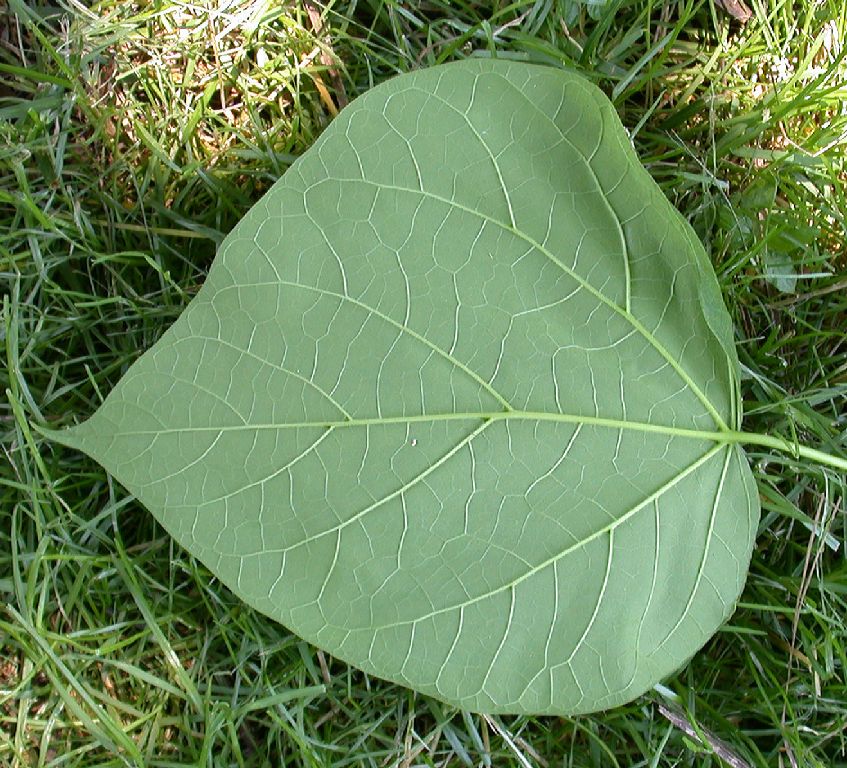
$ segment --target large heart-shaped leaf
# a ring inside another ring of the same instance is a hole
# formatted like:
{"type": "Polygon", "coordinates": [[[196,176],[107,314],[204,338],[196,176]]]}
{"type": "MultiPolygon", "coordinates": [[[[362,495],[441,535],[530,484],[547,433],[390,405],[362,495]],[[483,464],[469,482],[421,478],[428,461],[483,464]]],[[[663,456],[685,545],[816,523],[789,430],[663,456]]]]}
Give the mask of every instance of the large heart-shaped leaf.
{"type": "Polygon", "coordinates": [[[731,326],[710,264],[691,230],[639,164],[612,107],[599,90],[577,75],[525,64],[474,60],[397,77],[356,100],[236,227],[221,248],[204,288],[173,327],[135,364],[90,421],[53,437],[90,454],[141,500],[172,535],[243,599],[310,641],[364,670],[476,711],[575,713],[605,708],[630,700],[682,665],[728,617],[744,582],[760,507],[743,450],[724,437],[741,423],[731,326]]]}

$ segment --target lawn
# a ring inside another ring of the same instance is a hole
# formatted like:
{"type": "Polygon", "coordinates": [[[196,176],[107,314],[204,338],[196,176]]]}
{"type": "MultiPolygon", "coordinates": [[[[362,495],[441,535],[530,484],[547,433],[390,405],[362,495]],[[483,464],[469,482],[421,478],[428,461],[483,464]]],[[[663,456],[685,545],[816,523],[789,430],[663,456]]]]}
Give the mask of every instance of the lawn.
{"type": "Polygon", "coordinates": [[[32,425],[69,426],[90,416],[133,361],[156,341],[197,293],[223,237],[351,99],[395,74],[469,56],[496,56],[574,69],[592,79],[612,100],[643,163],[706,246],[733,321],[742,369],[745,427],[845,457],[847,448],[847,7],[839,0],[542,0],[508,3],[359,1],[318,4],[228,0],[33,4],[12,0],[0,10],[0,273],[3,281],[0,422],[0,765],[19,766],[675,766],[847,766],[847,481],[838,471],[759,446],[749,450],[763,511],[747,584],[733,618],[681,671],[632,703],[607,712],[577,717],[486,716],[460,711],[362,673],[319,651],[240,601],[165,533],[144,508],[92,460],[43,439],[32,425]]]}

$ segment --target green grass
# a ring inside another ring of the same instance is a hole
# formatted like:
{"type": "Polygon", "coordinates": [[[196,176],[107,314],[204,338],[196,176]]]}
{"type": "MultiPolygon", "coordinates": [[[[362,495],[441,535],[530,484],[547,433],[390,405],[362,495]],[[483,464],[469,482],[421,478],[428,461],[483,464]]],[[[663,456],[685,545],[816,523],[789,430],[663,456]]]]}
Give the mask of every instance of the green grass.
{"type": "Polygon", "coordinates": [[[710,766],[729,760],[740,766],[847,766],[847,521],[843,475],[761,448],[750,451],[764,511],[747,587],[733,620],[679,673],[642,699],[608,713],[577,718],[482,717],[461,712],[349,669],[243,605],[172,541],[145,511],[88,458],[42,441],[29,424],[67,425],[89,416],[135,358],[155,341],[196,292],[224,234],[320,132],[343,102],[395,73],[477,52],[577,68],[611,95],[645,165],[706,243],[735,323],[744,373],[745,426],[844,456],[847,450],[847,11],[841,0],[748,0],[754,16],[742,26],[709,0],[612,0],[601,9],[572,0],[502,3],[336,2],[318,35],[303,5],[245,2],[181,4],[167,0],[35,6],[15,0],[0,10],[0,272],[3,282],[0,423],[0,765],[433,766],[710,766]]]}

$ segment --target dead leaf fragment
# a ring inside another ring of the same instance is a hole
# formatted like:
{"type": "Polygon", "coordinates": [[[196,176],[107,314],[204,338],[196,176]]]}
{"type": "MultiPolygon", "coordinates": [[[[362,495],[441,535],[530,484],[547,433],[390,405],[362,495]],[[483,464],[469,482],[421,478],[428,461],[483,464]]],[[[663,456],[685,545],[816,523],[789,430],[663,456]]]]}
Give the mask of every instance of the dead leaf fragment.
{"type": "Polygon", "coordinates": [[[716,6],[724,10],[735,19],[741,23],[746,23],[753,15],[751,10],[740,0],[714,0],[716,6]]]}

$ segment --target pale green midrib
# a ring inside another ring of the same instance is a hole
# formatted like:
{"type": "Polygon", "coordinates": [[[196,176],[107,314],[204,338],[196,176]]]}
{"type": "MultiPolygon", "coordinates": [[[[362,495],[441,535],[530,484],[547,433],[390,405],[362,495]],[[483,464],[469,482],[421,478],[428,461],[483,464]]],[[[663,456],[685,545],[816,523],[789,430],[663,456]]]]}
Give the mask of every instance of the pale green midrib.
{"type": "MultiPolygon", "coordinates": [[[[434,423],[449,421],[482,421],[486,422],[511,421],[539,421],[572,424],[659,434],[668,436],[710,441],[722,444],[742,441],[733,437],[740,435],[746,437],[746,433],[737,433],[727,430],[699,430],[627,420],[574,414],[511,410],[492,412],[462,412],[355,418],[342,420],[320,419],[295,422],[239,424],[216,426],[190,426],[159,429],[116,431],[112,435],[126,437],[147,435],[182,434],[198,432],[216,433],[266,430],[350,428],[404,424],[434,423]]],[[[60,441],[62,432],[50,432],[60,441]]]]}
{"type": "MultiPolygon", "coordinates": [[[[714,442],[719,445],[737,444],[767,448],[795,458],[803,458],[847,473],[847,459],[795,442],[776,436],[738,430],[697,430],[616,419],[568,414],[558,414],[539,412],[509,411],[489,413],[477,412],[364,418],[341,421],[321,420],[280,424],[266,423],[224,426],[190,427],[128,431],[112,431],[113,436],[132,436],[172,434],[191,432],[219,432],[249,430],[322,429],[420,423],[444,421],[485,421],[532,420],[593,426],[714,442]]],[[[51,440],[73,448],[80,448],[86,439],[78,437],[75,433],[82,425],[66,430],[54,430],[32,423],[33,429],[51,440]]]]}
{"type": "MultiPolygon", "coordinates": [[[[529,235],[500,221],[493,217],[457,202],[431,192],[378,182],[360,177],[340,178],[334,176],[333,180],[342,182],[361,183],[382,189],[422,196],[477,217],[519,238],[546,257],[588,292],[632,326],[644,339],[676,372],[682,381],[702,403],[714,420],[720,431],[730,431],[725,421],[713,404],[680,364],[670,353],[634,315],[614,302],[560,260],[551,252],[529,235]]],[[[310,286],[300,285],[304,289],[315,288],[310,286]]]]}
{"type": "Polygon", "coordinates": [[[510,581],[464,601],[439,608],[415,618],[367,628],[374,632],[401,626],[419,623],[435,616],[472,605],[511,589],[575,551],[582,548],[605,535],[614,532],[617,528],[671,489],[710,460],[726,446],[716,445],[689,465],[683,468],[664,484],[634,505],[612,521],[534,566],[510,581]]]}

